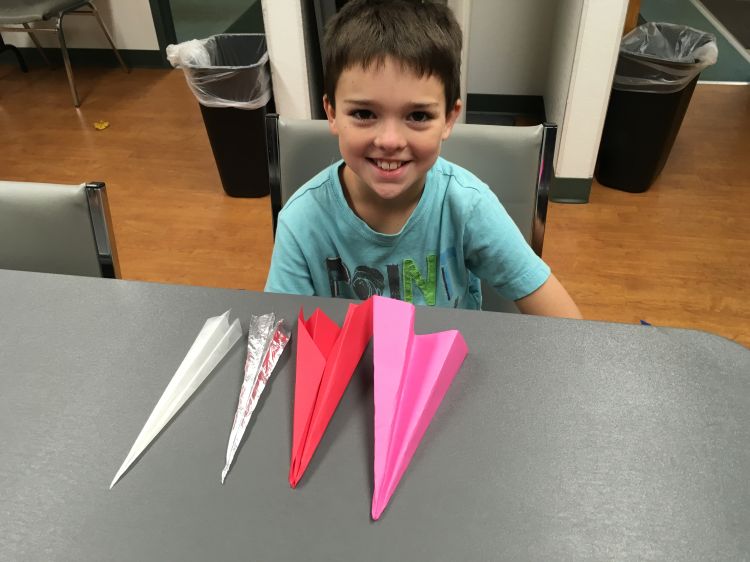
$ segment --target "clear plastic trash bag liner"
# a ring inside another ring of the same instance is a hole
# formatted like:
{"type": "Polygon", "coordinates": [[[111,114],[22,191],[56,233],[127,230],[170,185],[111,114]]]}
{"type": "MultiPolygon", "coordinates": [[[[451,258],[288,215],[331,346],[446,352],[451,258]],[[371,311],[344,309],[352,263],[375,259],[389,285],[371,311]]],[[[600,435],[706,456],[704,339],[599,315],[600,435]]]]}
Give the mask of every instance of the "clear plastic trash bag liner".
{"type": "Polygon", "coordinates": [[[703,69],[716,63],[719,55],[715,35],[682,25],[650,22],[634,29],[622,39],[613,85],[616,90],[658,93],[673,93],[681,90],[699,74],[703,69]]]}
{"type": "Polygon", "coordinates": [[[167,46],[166,50],[167,58],[173,67],[182,69],[189,87],[202,105],[209,107],[232,107],[241,109],[252,110],[264,107],[270,100],[272,93],[268,54],[264,34],[224,34],[167,46]]]}

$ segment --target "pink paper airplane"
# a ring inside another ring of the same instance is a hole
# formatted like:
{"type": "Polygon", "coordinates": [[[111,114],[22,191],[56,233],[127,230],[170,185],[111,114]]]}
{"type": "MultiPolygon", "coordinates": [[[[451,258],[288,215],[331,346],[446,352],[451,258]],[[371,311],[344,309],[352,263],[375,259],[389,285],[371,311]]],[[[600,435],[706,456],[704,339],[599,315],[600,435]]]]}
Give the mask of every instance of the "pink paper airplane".
{"type": "Polygon", "coordinates": [[[468,352],[468,348],[461,334],[456,330],[416,336],[413,331],[415,309],[413,305],[401,301],[375,296],[373,300],[374,366],[374,490],[372,502],[372,517],[377,521],[386,507],[446,392],[468,352]]]}

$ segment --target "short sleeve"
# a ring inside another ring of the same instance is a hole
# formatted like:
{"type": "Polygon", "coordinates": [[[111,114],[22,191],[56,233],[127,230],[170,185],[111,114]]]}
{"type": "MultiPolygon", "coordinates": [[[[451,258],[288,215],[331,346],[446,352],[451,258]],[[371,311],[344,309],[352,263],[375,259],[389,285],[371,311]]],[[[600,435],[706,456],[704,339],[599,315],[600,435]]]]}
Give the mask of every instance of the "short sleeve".
{"type": "Polygon", "coordinates": [[[265,288],[265,292],[306,295],[314,295],[314,290],[310,270],[303,252],[292,230],[284,219],[283,211],[279,216],[270,268],[265,288]]]}
{"type": "Polygon", "coordinates": [[[524,297],[538,289],[550,277],[550,268],[533,251],[514,222],[491,190],[476,190],[476,199],[465,222],[464,243],[464,254],[467,268],[478,277],[489,283],[504,297],[514,301],[524,297]]]}

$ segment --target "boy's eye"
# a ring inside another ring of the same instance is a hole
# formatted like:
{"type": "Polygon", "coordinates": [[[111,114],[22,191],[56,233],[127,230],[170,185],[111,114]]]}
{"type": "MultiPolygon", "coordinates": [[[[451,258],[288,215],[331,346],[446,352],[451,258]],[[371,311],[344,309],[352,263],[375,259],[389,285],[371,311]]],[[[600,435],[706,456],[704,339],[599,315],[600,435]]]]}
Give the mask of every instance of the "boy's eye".
{"type": "Polygon", "coordinates": [[[375,116],[372,111],[364,109],[357,109],[359,110],[354,110],[349,114],[357,120],[367,120],[371,119],[375,116]]]}
{"type": "Polygon", "coordinates": [[[426,122],[432,119],[432,115],[430,113],[423,111],[414,111],[409,116],[409,120],[420,123],[426,122]]]}

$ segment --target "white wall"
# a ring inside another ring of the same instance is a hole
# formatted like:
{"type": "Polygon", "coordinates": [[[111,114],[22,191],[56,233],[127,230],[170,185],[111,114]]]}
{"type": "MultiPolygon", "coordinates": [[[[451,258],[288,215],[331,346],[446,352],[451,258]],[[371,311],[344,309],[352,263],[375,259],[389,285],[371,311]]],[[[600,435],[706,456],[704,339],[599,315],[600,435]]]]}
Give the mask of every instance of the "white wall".
{"type": "Polygon", "coordinates": [[[288,118],[311,119],[312,115],[310,103],[309,84],[302,15],[300,0],[273,0],[262,2],[264,25],[266,31],[268,51],[271,67],[274,98],[277,111],[288,118]]]}
{"type": "Polygon", "coordinates": [[[457,120],[461,123],[465,122],[466,115],[468,84],[469,39],[471,32],[471,15],[473,7],[473,0],[448,0],[447,4],[453,12],[461,28],[463,37],[461,59],[460,95],[462,103],[463,109],[457,120]]]}
{"type": "MultiPolygon", "coordinates": [[[[523,2],[516,0],[448,0],[466,31],[467,58],[465,83],[469,93],[520,95],[543,95],[549,119],[559,125],[555,172],[558,177],[591,179],[598,148],[628,0],[536,0],[523,2]]],[[[278,111],[290,118],[311,118],[307,69],[300,0],[272,0],[262,5],[274,83],[274,94],[278,111]]]]}
{"type": "Polygon", "coordinates": [[[563,127],[570,88],[576,48],[577,48],[581,23],[581,16],[585,0],[560,0],[555,15],[556,24],[551,39],[548,66],[546,70],[547,78],[544,94],[544,103],[548,121],[558,124],[559,128],[559,134],[556,146],[556,157],[562,144],[563,127]]]}
{"type": "MultiPolygon", "coordinates": [[[[275,103],[278,112],[288,118],[310,119],[312,115],[309,97],[309,85],[306,50],[304,35],[300,0],[274,0],[262,3],[264,23],[271,65],[275,103]]],[[[465,35],[468,35],[469,16],[472,5],[476,0],[448,0],[447,4],[453,9],[465,35]]],[[[462,56],[461,94],[465,106],[466,96],[466,76],[468,48],[466,40],[462,56]]]]}
{"type": "MultiPolygon", "coordinates": [[[[555,120],[561,125],[555,169],[556,176],[568,178],[592,178],[608,103],[628,2],[627,0],[583,0],[579,29],[576,40],[575,55],[570,73],[567,96],[563,96],[567,61],[561,54],[559,74],[551,73],[556,77],[547,90],[548,104],[558,118],[565,98],[563,118],[555,120]]],[[[563,0],[568,4],[561,9],[561,16],[567,14],[570,18],[577,8],[577,0],[563,0]]],[[[557,47],[572,42],[572,31],[566,31],[556,35],[557,47]]]]}
{"type": "MultiPolygon", "coordinates": [[[[112,35],[116,46],[120,49],[145,50],[159,50],[158,42],[148,0],[97,0],[95,4],[112,35]]],[[[70,15],[64,18],[63,23],[67,47],[72,48],[110,48],[94,17],[70,15]]],[[[26,33],[3,33],[4,40],[19,47],[34,47],[26,33]]],[[[46,32],[36,34],[43,46],[58,47],[56,34],[46,32]]]]}
{"type": "Polygon", "coordinates": [[[543,95],[545,90],[548,58],[553,31],[556,23],[555,17],[558,0],[472,0],[468,42],[468,92],[476,94],[543,95]]]}

